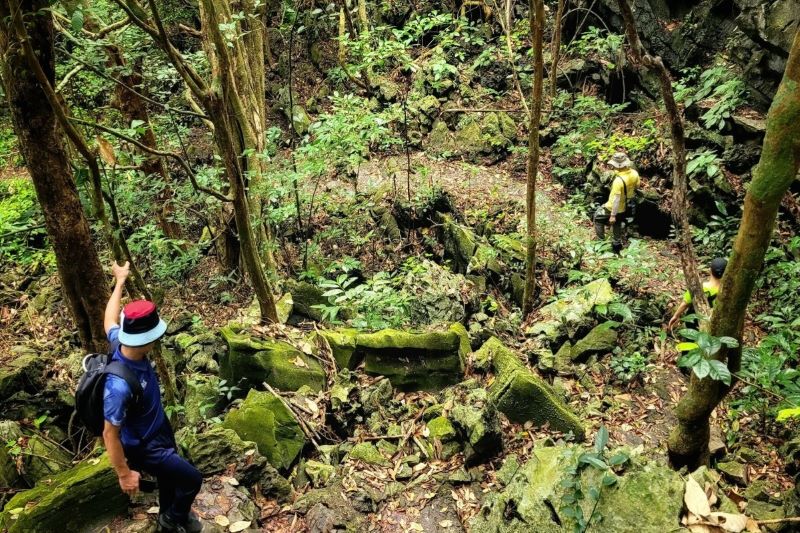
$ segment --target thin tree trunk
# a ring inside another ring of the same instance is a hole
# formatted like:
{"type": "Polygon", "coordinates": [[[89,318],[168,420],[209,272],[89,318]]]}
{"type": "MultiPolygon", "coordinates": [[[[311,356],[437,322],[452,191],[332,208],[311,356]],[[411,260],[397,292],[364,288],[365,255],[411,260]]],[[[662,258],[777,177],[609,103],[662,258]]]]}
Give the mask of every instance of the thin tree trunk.
{"type": "Polygon", "coordinates": [[[652,56],[647,53],[638,36],[632,12],[627,0],[617,0],[623,17],[633,63],[649,69],[657,76],[665,106],[670,121],[673,150],[673,190],[672,215],[678,238],[682,267],[688,288],[693,299],[694,307],[701,319],[710,315],[710,307],[702,286],[691,236],[691,230],[688,218],[688,189],[686,173],[686,157],[684,129],[682,115],[674,99],[671,77],[659,56],[652,56]]]}
{"type": "MultiPolygon", "coordinates": [[[[46,228],[54,249],[57,266],[63,289],[83,347],[87,351],[106,351],[107,342],[103,326],[103,314],[108,291],[107,282],[91,238],[90,228],[81,205],[76,185],[73,179],[61,128],[46,96],[28,62],[19,37],[13,27],[8,3],[0,3],[0,48],[4,86],[10,106],[13,124],[44,215],[46,228]]],[[[29,38],[44,72],[50,81],[54,82],[54,35],[51,14],[46,9],[50,3],[43,0],[26,0],[21,4],[22,13],[14,13],[14,17],[23,17],[29,38]]]]}
{"type": "Polygon", "coordinates": [[[535,218],[536,214],[536,183],[537,179],[540,147],[539,134],[543,94],[543,42],[544,8],[543,0],[529,0],[531,37],[534,54],[534,77],[532,91],[532,110],[530,114],[528,147],[529,145],[526,196],[527,230],[527,240],[525,284],[523,302],[523,316],[528,316],[533,309],[535,288],[536,234],[535,218]]]}
{"type": "MultiPolygon", "coordinates": [[[[755,283],[763,265],[764,256],[771,241],[780,203],[800,170],[800,31],[795,36],[783,78],[767,116],[766,131],[760,159],[745,197],[743,214],[731,256],[716,300],[710,325],[711,334],[718,337],[729,336],[739,340],[739,348],[723,348],[714,358],[726,362],[731,373],[739,372],[741,361],[741,345],[745,316],[755,283]]],[[[709,416],[731,388],[721,382],[709,379],[699,380],[693,374],[687,395],[679,403],[676,410],[678,425],[671,434],[668,443],[671,460],[675,466],[688,465],[693,468],[707,462],[710,430],[709,416]]]]}
{"type": "Polygon", "coordinates": [[[550,103],[551,109],[556,96],[557,82],[557,70],[559,61],[561,40],[561,27],[563,14],[565,6],[565,0],[558,0],[557,9],[555,17],[551,45],[551,55],[550,82],[550,103]]]}

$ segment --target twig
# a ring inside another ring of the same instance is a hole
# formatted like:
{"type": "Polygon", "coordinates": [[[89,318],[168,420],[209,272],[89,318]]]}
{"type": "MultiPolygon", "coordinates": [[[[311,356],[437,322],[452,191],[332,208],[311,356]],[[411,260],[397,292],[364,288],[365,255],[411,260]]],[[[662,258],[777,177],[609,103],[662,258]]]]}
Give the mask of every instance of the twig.
{"type": "Polygon", "coordinates": [[[800,522],[800,516],[796,517],[789,517],[774,519],[756,520],[756,523],[760,525],[774,524],[785,523],[791,523],[800,522]]]}
{"type": "Polygon", "coordinates": [[[270,392],[282,402],[286,408],[290,410],[297,420],[302,430],[306,436],[312,443],[317,450],[317,451],[321,453],[320,447],[315,438],[315,436],[320,436],[313,429],[308,426],[304,419],[297,411],[295,407],[288,402],[266,382],[262,382],[269,392],[270,392]]]}

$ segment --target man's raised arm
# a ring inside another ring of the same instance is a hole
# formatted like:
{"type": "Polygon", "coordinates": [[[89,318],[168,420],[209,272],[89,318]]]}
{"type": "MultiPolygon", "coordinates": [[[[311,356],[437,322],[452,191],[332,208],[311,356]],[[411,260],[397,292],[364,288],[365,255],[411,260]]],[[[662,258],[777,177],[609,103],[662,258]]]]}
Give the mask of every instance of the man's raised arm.
{"type": "Polygon", "coordinates": [[[114,262],[112,269],[112,273],[115,279],[115,286],[111,296],[107,304],[104,315],[104,328],[107,335],[110,329],[118,325],[120,310],[121,300],[125,282],[129,274],[129,269],[130,263],[128,262],[121,266],[114,262]]]}

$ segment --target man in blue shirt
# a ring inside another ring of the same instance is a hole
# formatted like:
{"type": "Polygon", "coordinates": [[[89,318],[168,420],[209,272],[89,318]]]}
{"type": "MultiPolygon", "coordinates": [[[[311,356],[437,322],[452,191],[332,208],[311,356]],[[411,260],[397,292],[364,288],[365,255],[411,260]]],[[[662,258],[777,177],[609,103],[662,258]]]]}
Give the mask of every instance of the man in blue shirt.
{"type": "Polygon", "coordinates": [[[202,484],[202,476],[198,470],[178,455],[172,429],[162,406],[158,377],[147,357],[156,342],[166,331],[166,323],[159,318],[155,304],[145,300],[130,302],[120,314],[121,298],[125,282],[129,274],[129,262],[123,266],[113,263],[112,272],[116,281],[114,290],[106,306],[104,324],[113,355],[112,359],[121,362],[134,372],[142,387],[142,397],[132,403],[133,392],[125,380],[114,375],[107,375],[104,392],[104,423],[103,438],[111,463],[117,472],[121,489],[132,496],[139,490],[140,470],[157,477],[159,489],[159,511],[158,524],[160,531],[181,533],[202,532],[202,524],[191,510],[191,506],[202,484]]]}

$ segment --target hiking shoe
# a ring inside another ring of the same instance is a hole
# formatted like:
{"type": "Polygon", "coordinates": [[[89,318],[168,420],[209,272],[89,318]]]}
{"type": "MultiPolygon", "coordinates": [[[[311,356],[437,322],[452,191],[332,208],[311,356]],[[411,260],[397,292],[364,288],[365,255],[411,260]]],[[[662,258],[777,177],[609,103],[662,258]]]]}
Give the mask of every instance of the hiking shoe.
{"type": "Polygon", "coordinates": [[[203,525],[196,512],[190,512],[185,526],[185,530],[189,533],[201,533],[203,529],[203,525]]]}
{"type": "MultiPolygon", "coordinates": [[[[182,525],[176,522],[165,514],[161,513],[163,514],[159,514],[157,522],[157,533],[189,533],[188,529],[182,525]]],[[[198,532],[201,530],[197,530],[198,532]]]]}

